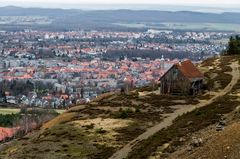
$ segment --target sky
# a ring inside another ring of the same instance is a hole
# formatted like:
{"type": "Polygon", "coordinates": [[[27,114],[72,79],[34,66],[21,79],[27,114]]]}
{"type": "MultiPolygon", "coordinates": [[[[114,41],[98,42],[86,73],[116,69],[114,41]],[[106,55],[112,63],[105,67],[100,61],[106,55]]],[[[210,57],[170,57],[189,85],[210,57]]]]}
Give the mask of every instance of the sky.
{"type": "Polygon", "coordinates": [[[10,5],[26,7],[38,7],[59,8],[80,8],[89,5],[96,5],[102,5],[102,6],[106,4],[109,6],[115,6],[115,7],[120,4],[123,6],[131,5],[133,6],[134,4],[141,5],[146,5],[144,4],[151,5],[156,5],[154,4],[163,5],[186,6],[199,6],[204,7],[225,8],[235,8],[240,9],[240,0],[0,0],[0,6],[6,6],[10,5]]]}
{"type": "Polygon", "coordinates": [[[101,4],[99,3],[117,4],[121,3],[128,4],[223,4],[221,5],[230,4],[240,4],[239,0],[166,0],[168,1],[164,0],[2,0],[0,1],[11,3],[52,3],[72,4],[101,4]]]}

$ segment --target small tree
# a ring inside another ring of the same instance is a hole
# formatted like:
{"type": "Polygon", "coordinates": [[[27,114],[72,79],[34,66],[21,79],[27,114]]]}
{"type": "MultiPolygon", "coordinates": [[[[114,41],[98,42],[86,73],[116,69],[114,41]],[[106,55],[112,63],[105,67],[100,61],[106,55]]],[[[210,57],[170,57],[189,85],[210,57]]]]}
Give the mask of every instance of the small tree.
{"type": "Polygon", "coordinates": [[[233,55],[240,54],[240,38],[238,35],[234,37],[232,36],[230,37],[227,48],[226,54],[231,55],[233,55]]]}

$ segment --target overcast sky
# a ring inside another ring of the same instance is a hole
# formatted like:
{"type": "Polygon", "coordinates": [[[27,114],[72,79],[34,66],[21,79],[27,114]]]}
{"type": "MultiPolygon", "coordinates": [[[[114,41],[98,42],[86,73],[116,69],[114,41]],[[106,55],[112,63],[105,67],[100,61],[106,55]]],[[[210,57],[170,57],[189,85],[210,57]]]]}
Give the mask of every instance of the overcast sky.
{"type": "Polygon", "coordinates": [[[240,0],[0,0],[0,6],[13,5],[30,7],[28,6],[38,7],[36,6],[43,7],[57,7],[66,8],[66,6],[79,8],[80,4],[89,4],[93,5],[100,4],[112,4],[110,5],[119,4],[157,4],[162,5],[160,4],[167,5],[173,5],[190,6],[194,6],[215,7],[223,7],[223,8],[227,7],[240,8],[240,0]]]}
{"type": "Polygon", "coordinates": [[[182,5],[189,4],[212,4],[221,5],[230,4],[228,5],[235,4],[240,4],[239,0],[0,0],[6,3],[12,4],[17,3],[50,3],[72,4],[99,4],[103,3],[116,4],[120,4],[118,3],[125,4],[184,4],[182,5]]]}

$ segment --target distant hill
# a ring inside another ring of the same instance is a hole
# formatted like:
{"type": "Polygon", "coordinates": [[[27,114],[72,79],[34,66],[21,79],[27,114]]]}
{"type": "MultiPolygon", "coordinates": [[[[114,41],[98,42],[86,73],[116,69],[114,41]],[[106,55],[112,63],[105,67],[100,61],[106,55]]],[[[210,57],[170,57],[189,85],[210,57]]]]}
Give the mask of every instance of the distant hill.
{"type": "MultiPolygon", "coordinates": [[[[149,23],[176,22],[207,23],[223,23],[240,24],[240,18],[239,20],[240,13],[224,13],[220,14],[212,13],[205,13],[185,11],[171,12],[167,11],[133,10],[98,10],[86,11],[74,9],[66,9],[68,10],[60,9],[56,9],[34,8],[23,8],[19,7],[10,6],[6,7],[0,7],[0,16],[47,16],[53,20],[51,27],[55,26],[57,28],[79,28],[77,27],[86,28],[90,28],[94,29],[103,28],[114,28],[113,23],[149,23]]],[[[120,27],[119,25],[114,27],[120,27]]]]}
{"type": "Polygon", "coordinates": [[[223,23],[235,23],[240,24],[240,20],[239,18],[240,13],[224,13],[220,14],[212,13],[205,13],[186,11],[171,12],[167,11],[133,10],[98,10],[86,11],[74,9],[66,9],[68,10],[61,9],[57,9],[35,8],[25,8],[10,6],[6,7],[0,7],[0,16],[38,16],[61,17],[72,17],[71,20],[74,21],[78,19],[82,19],[84,21],[93,21],[95,20],[107,22],[117,22],[121,21],[130,22],[200,22],[223,23]]]}

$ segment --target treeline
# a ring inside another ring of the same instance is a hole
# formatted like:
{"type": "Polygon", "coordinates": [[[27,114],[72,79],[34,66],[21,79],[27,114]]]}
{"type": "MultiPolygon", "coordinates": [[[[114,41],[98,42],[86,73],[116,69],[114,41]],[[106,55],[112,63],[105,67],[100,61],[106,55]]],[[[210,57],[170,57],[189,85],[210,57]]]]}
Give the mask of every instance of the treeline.
{"type": "Polygon", "coordinates": [[[43,124],[43,123],[59,115],[55,110],[50,109],[32,108],[21,108],[21,110],[19,113],[13,114],[0,114],[0,127],[12,127],[16,126],[19,127],[33,124],[33,122],[35,127],[43,124]]]}
{"type": "Polygon", "coordinates": [[[26,95],[28,95],[28,93],[34,91],[39,95],[43,95],[47,93],[48,92],[53,92],[53,85],[50,83],[45,83],[41,81],[22,80],[14,80],[10,81],[6,80],[4,80],[0,82],[0,97],[5,97],[5,92],[9,92],[11,96],[26,95]]]}
{"type": "Polygon", "coordinates": [[[13,136],[7,136],[4,138],[0,139],[0,143],[8,142],[9,141],[15,138],[19,138],[22,137],[33,130],[38,128],[42,126],[42,124],[54,118],[58,115],[59,115],[55,110],[47,109],[27,108],[21,108],[21,110],[19,113],[15,114],[0,114],[0,127],[7,127],[12,129],[13,136]]]}
{"type": "Polygon", "coordinates": [[[153,43],[159,43],[174,44],[174,45],[179,44],[184,44],[189,43],[196,44],[194,43],[203,44],[211,44],[211,43],[208,39],[208,41],[197,40],[193,39],[170,39],[166,37],[160,35],[160,36],[154,38],[146,37],[138,39],[134,39],[136,43],[141,44],[142,42],[153,43]]]}
{"type": "Polygon", "coordinates": [[[34,85],[31,81],[27,80],[28,81],[14,80],[10,81],[6,80],[4,80],[0,82],[0,97],[3,96],[4,96],[4,92],[10,92],[10,94],[16,96],[20,94],[26,95],[30,92],[34,90],[34,85]]]}
{"type": "Polygon", "coordinates": [[[162,57],[162,55],[166,58],[173,59],[177,58],[179,59],[183,59],[187,58],[193,60],[199,60],[199,59],[202,55],[199,53],[184,52],[174,51],[170,52],[161,50],[162,51],[148,50],[118,50],[116,51],[109,51],[106,53],[102,55],[102,59],[105,60],[111,60],[122,59],[125,57],[129,58],[130,59],[135,59],[138,57],[140,57],[144,59],[149,58],[152,60],[157,59],[162,57]]]}
{"type": "Polygon", "coordinates": [[[0,114],[0,127],[11,127],[15,124],[12,124],[16,121],[19,121],[21,117],[22,116],[18,113],[19,114],[7,114],[3,115],[5,114],[0,114]]]}
{"type": "Polygon", "coordinates": [[[231,36],[229,42],[228,41],[228,46],[226,52],[223,53],[230,55],[235,55],[239,54],[240,56],[240,38],[237,34],[235,37],[231,36]]]}

